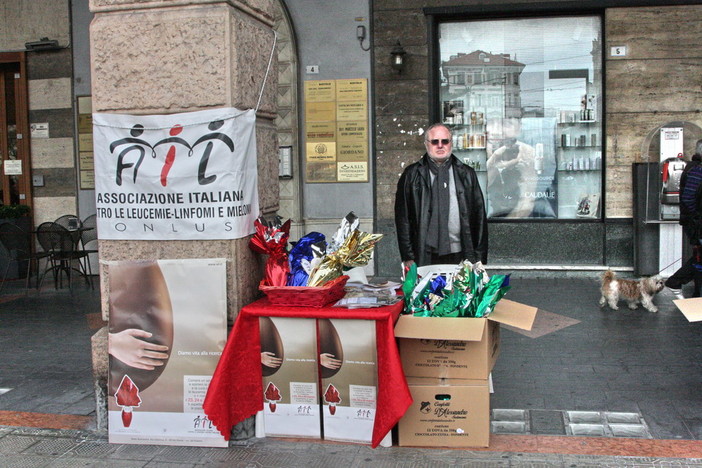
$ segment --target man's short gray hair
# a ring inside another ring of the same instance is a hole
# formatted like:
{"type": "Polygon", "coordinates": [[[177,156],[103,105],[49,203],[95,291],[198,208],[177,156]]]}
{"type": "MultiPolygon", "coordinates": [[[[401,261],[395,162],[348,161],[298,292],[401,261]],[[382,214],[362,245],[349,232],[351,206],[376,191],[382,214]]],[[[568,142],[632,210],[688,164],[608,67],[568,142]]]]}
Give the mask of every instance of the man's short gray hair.
{"type": "Polygon", "coordinates": [[[701,139],[696,142],[695,153],[701,155],[702,155],[702,139],[701,139]]]}
{"type": "Polygon", "coordinates": [[[446,128],[449,134],[449,138],[453,138],[452,137],[453,134],[451,129],[445,124],[441,122],[437,122],[428,127],[424,134],[424,138],[425,142],[429,141],[428,138],[429,133],[434,129],[439,127],[443,127],[446,128]]]}

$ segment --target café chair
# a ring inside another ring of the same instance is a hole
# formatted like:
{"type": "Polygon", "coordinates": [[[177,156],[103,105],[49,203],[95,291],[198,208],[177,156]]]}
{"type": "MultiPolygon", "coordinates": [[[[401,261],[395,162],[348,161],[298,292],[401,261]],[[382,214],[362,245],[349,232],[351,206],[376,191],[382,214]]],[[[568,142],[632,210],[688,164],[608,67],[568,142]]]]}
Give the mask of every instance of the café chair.
{"type": "Polygon", "coordinates": [[[31,245],[31,233],[25,231],[21,228],[11,223],[0,223],[0,243],[4,247],[8,254],[8,259],[0,288],[1,292],[5,283],[12,262],[16,262],[19,270],[22,263],[27,262],[27,269],[25,281],[25,289],[29,289],[30,277],[33,265],[35,271],[38,285],[39,273],[39,260],[48,257],[48,252],[32,252],[31,245]]]}
{"type": "Polygon", "coordinates": [[[82,222],[82,231],[80,232],[81,242],[84,251],[90,254],[98,252],[97,245],[88,247],[90,244],[98,239],[96,217],[95,213],[85,218],[82,222]]]}
{"type": "Polygon", "coordinates": [[[73,234],[71,234],[76,243],[80,241],[81,233],[79,229],[82,227],[82,222],[76,215],[68,214],[58,217],[54,222],[59,225],[69,230],[73,234]]]}
{"type": "Polygon", "coordinates": [[[87,253],[85,260],[89,275],[93,276],[92,269],[92,265],[90,261],[90,255],[98,255],[98,243],[97,241],[98,237],[97,230],[96,215],[94,214],[87,217],[81,222],[80,235],[80,241],[82,249],[87,253]]]}
{"type": "Polygon", "coordinates": [[[45,222],[37,227],[37,239],[42,248],[49,253],[49,261],[36,287],[40,289],[44,278],[47,273],[51,272],[54,278],[55,288],[62,287],[63,281],[63,272],[68,277],[69,289],[72,289],[72,278],[75,272],[83,276],[92,290],[93,284],[85,265],[87,254],[79,245],[79,238],[74,237],[74,232],[54,222],[45,222]],[[77,267],[72,265],[77,262],[77,267]]]}
{"type": "Polygon", "coordinates": [[[74,230],[80,228],[82,224],[81,220],[75,215],[68,214],[61,216],[54,221],[57,224],[70,230],[74,230]]]}

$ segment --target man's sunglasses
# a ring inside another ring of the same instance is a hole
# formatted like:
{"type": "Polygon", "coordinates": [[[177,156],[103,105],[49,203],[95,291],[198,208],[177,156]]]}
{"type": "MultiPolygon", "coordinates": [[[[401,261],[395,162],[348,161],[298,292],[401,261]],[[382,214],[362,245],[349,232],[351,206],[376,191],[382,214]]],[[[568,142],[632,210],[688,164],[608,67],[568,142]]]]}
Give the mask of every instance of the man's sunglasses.
{"type": "Polygon", "coordinates": [[[433,140],[428,140],[431,144],[435,146],[439,144],[440,141],[442,144],[443,145],[447,145],[452,141],[449,139],[431,139],[433,140]]]}

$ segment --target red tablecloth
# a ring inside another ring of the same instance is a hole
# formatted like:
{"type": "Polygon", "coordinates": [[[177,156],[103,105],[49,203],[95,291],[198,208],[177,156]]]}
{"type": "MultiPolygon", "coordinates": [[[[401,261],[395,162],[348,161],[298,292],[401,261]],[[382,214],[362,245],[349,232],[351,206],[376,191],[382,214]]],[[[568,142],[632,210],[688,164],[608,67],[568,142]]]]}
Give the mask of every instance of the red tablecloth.
{"type": "Polygon", "coordinates": [[[376,447],[403,415],[412,402],[412,398],[403,371],[394,335],[394,324],[404,305],[401,301],[391,306],[364,309],[285,307],[273,305],[265,298],[244,307],[238,316],[210,384],[203,406],[205,413],[224,437],[228,440],[233,426],[263,409],[263,398],[261,357],[258,316],[283,317],[351,319],[376,320],[378,377],[377,405],[372,438],[372,447],[376,447]]]}

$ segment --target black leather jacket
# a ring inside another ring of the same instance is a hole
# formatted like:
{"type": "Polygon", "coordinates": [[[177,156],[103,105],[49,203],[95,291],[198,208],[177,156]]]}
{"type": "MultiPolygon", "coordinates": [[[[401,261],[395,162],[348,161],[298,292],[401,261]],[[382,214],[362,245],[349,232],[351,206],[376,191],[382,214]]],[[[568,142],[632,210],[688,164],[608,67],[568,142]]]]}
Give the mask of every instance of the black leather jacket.
{"type": "MultiPolygon", "coordinates": [[[[429,156],[425,154],[422,158],[405,169],[398,183],[395,201],[395,221],[400,253],[402,261],[413,260],[420,266],[427,264],[429,260],[424,247],[428,228],[431,192],[431,178],[428,163],[429,156]]],[[[461,238],[463,258],[472,262],[481,261],[487,264],[488,240],[488,227],[484,200],[475,171],[470,167],[460,162],[455,156],[451,155],[454,171],[454,179],[461,223],[461,238]]]]}

